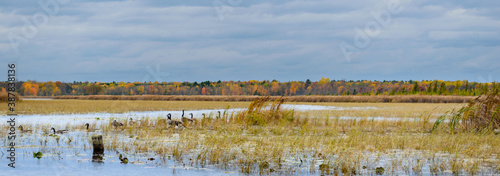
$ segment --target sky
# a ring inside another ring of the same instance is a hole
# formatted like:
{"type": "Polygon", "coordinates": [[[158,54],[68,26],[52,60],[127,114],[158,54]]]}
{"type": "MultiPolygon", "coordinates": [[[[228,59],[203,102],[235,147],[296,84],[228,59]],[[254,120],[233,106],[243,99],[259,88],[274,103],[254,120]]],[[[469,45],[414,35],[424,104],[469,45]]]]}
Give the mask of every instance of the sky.
{"type": "Polygon", "coordinates": [[[56,81],[97,81],[101,82],[122,81],[130,82],[139,81],[169,81],[266,80],[292,81],[317,80],[324,77],[336,80],[464,80],[485,82],[500,81],[500,0],[477,0],[465,1],[443,0],[438,1],[428,0],[361,0],[357,1],[337,0],[166,0],[18,0],[0,1],[0,66],[0,71],[7,80],[8,63],[16,63],[16,76],[17,80],[56,81]]]}

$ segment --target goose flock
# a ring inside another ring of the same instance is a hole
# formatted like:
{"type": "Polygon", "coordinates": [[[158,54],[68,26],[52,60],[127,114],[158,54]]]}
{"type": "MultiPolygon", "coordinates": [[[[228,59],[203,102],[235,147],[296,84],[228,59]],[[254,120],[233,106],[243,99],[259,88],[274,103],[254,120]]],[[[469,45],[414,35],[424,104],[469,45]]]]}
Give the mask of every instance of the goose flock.
{"type": "MultiPolygon", "coordinates": [[[[167,114],[167,118],[165,119],[159,119],[159,123],[164,123],[165,121],[168,127],[172,127],[176,129],[184,129],[186,128],[186,124],[191,123],[193,123],[197,121],[194,117],[194,113],[189,113],[189,117],[185,117],[185,110],[182,110],[182,114],[181,115],[180,120],[173,120],[172,118],[172,114],[170,113],[167,114]]],[[[116,129],[121,127],[125,125],[124,124],[116,120],[112,120],[111,125],[116,129]]],[[[135,126],[139,125],[139,121],[134,121],[133,118],[130,118],[128,124],[131,126],[135,126]]],[[[218,111],[217,112],[216,118],[221,118],[221,113],[222,112],[218,111]]],[[[202,113],[203,118],[206,118],[206,114],[202,113]]]]}
{"type": "MultiPolygon", "coordinates": [[[[160,119],[160,121],[166,122],[167,126],[168,127],[172,127],[176,129],[181,129],[181,130],[186,128],[186,124],[191,123],[193,123],[197,121],[194,117],[194,113],[189,113],[189,117],[185,117],[185,110],[182,110],[182,114],[181,115],[180,120],[173,120],[172,118],[172,114],[168,113],[166,119],[160,119]]],[[[52,133],[51,135],[68,133],[70,131],[66,129],[58,130],[57,131],[54,127],[50,127],[52,128],[50,129],[52,133]]],[[[115,119],[109,124],[112,126],[116,129],[123,127],[124,127],[124,124],[115,119]]],[[[86,132],[93,132],[100,131],[100,129],[97,129],[93,127],[92,126],[91,128],[89,123],[85,123],[85,127],[86,132]]],[[[135,121],[131,117],[128,122],[128,125],[133,126],[138,126],[140,121],[135,121]]],[[[34,131],[26,129],[21,125],[17,128],[23,133],[30,133],[34,131]]],[[[216,119],[217,117],[217,119],[221,118],[221,112],[217,111],[216,119]]],[[[206,114],[202,112],[202,118],[206,118],[206,114]]]]}

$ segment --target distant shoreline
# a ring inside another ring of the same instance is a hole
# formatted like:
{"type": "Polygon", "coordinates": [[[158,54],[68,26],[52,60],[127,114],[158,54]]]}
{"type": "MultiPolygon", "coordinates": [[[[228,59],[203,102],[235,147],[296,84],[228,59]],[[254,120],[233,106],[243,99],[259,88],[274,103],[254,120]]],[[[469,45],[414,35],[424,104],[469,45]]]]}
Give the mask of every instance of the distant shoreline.
{"type": "MultiPolygon", "coordinates": [[[[363,96],[356,95],[340,96],[314,95],[312,96],[284,96],[285,101],[292,102],[344,102],[371,103],[375,102],[388,103],[466,103],[478,96],[455,96],[433,95],[385,95],[363,96]]],[[[262,96],[233,96],[235,95],[227,96],[215,95],[211,96],[193,95],[118,95],[87,95],[85,96],[31,96],[21,97],[21,99],[68,99],[91,100],[141,100],[164,101],[250,101],[262,96]]],[[[276,99],[282,96],[271,96],[271,99],[276,99]]]]}

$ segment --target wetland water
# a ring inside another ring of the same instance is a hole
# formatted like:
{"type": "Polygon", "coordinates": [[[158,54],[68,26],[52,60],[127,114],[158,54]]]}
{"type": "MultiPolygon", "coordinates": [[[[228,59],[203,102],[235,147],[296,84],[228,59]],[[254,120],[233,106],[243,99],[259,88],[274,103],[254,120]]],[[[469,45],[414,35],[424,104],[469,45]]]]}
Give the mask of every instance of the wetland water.
{"type": "MultiPolygon", "coordinates": [[[[130,163],[126,164],[122,164],[118,158],[119,154],[114,150],[105,150],[104,162],[92,162],[92,151],[89,139],[91,135],[100,133],[74,132],[60,135],[59,141],[52,137],[41,134],[43,132],[35,130],[35,133],[19,133],[16,140],[16,169],[2,169],[2,175],[34,175],[38,174],[45,175],[82,175],[83,173],[91,175],[116,175],[116,173],[122,173],[119,175],[162,175],[166,174],[191,175],[241,175],[237,170],[233,171],[225,171],[214,167],[198,168],[187,166],[183,163],[179,163],[171,159],[160,159],[153,154],[143,153],[129,156],[130,163]],[[33,157],[33,152],[43,152],[43,157],[39,159],[33,157]],[[151,161],[148,158],[156,158],[151,161]],[[67,142],[70,140],[74,143],[67,142]]],[[[16,117],[16,123],[31,127],[44,125],[58,129],[64,128],[67,125],[81,125],[91,121],[98,128],[103,125],[107,125],[112,118],[124,120],[131,118],[137,119],[145,117],[153,118],[164,117],[170,112],[175,120],[179,118],[183,112],[179,111],[147,111],[145,112],[113,113],[67,114],[35,115],[20,115],[16,117]]],[[[359,109],[365,109],[365,107],[354,107],[350,108],[330,106],[300,105],[284,105],[283,108],[292,109],[299,111],[359,109]]],[[[223,109],[205,110],[188,111],[196,117],[200,117],[203,113],[214,116],[217,111],[225,112],[224,108],[223,109]]],[[[0,166],[6,168],[9,163],[5,152],[8,148],[2,147],[3,156],[0,162],[0,166]]],[[[227,113],[239,111],[244,109],[228,109],[227,113]]],[[[120,140],[130,140],[125,136],[120,136],[120,140]]],[[[2,119],[8,119],[7,115],[2,117],[2,119]]],[[[4,146],[8,145],[4,139],[4,146]]]]}
{"type": "MultiPolygon", "coordinates": [[[[146,118],[165,118],[169,112],[171,113],[173,119],[179,119],[183,111],[146,111],[142,112],[114,113],[100,113],[78,114],[62,114],[40,115],[17,115],[16,122],[20,124],[29,124],[33,125],[50,124],[56,127],[62,127],[67,124],[73,125],[84,124],[88,122],[96,122],[96,125],[108,124],[109,120],[113,118],[125,120],[130,118],[137,119],[145,117],[146,118]]],[[[330,106],[308,105],[289,105],[285,104],[281,108],[292,109],[299,111],[307,111],[330,110],[360,110],[377,109],[374,107],[346,107],[330,106]]],[[[202,110],[186,111],[185,117],[188,117],[188,113],[193,113],[194,117],[201,117],[204,112],[207,116],[211,115],[214,116],[219,111],[229,113],[240,111],[244,109],[231,109],[227,110],[223,109],[216,109],[214,110],[202,110]]],[[[344,119],[348,119],[350,117],[343,117],[344,119]]],[[[7,118],[6,116],[1,118],[7,118]]]]}
{"type": "MultiPolygon", "coordinates": [[[[43,133],[49,131],[40,128],[50,128],[63,129],[68,126],[78,126],[88,122],[93,124],[97,129],[105,126],[112,119],[126,120],[130,118],[139,119],[144,117],[155,118],[165,118],[168,113],[172,114],[173,119],[179,119],[182,111],[149,111],[145,112],[74,114],[66,115],[55,114],[51,115],[21,115],[16,117],[16,123],[34,128],[34,133],[18,133],[16,140],[16,169],[7,168],[9,162],[6,153],[7,147],[2,147],[0,166],[2,171],[1,175],[34,175],[38,174],[45,175],[117,175],[118,172],[122,175],[246,175],[239,172],[237,166],[229,166],[233,169],[221,169],[212,165],[205,165],[201,166],[190,161],[192,157],[188,156],[181,162],[175,160],[169,156],[165,158],[159,157],[154,153],[135,152],[133,151],[125,152],[117,150],[105,150],[104,162],[92,162],[92,151],[90,137],[94,134],[102,134],[98,131],[90,133],[80,130],[59,135],[58,139],[43,133]],[[120,151],[129,159],[129,164],[122,164],[118,158],[120,151]],[[33,152],[43,152],[43,157],[39,159],[33,157],[33,152]]],[[[376,166],[387,167],[395,160],[403,161],[406,156],[421,160],[426,151],[413,151],[393,150],[381,157],[374,153],[365,153],[366,158],[358,164],[374,167],[358,171],[358,174],[373,174],[376,166]]],[[[293,175],[319,175],[319,172],[309,172],[310,165],[317,169],[322,162],[322,159],[304,161],[305,164],[298,162],[297,158],[289,157],[284,159],[284,166],[296,168],[293,175]]],[[[284,108],[300,111],[341,110],[353,110],[376,109],[375,107],[347,107],[304,105],[283,105],[284,108]]],[[[115,131],[105,134],[105,140],[110,141],[113,137],[120,141],[131,141],[135,139],[115,131]]],[[[202,113],[214,115],[218,111],[224,112],[223,108],[213,110],[205,110],[187,111],[187,113],[193,113],[195,117],[201,117],[202,113]]],[[[179,135],[175,134],[159,142],[167,146],[173,146],[179,139],[179,135]]],[[[370,117],[364,119],[378,121],[382,120],[395,121],[403,118],[370,117]]],[[[429,166],[423,164],[421,174],[427,175],[431,174],[429,166]]],[[[338,117],[339,120],[360,120],[364,118],[359,117],[338,117]]],[[[243,110],[241,109],[228,109],[228,113],[243,110]]],[[[7,146],[9,141],[4,138],[2,146],[7,146]]],[[[400,170],[395,173],[405,174],[404,170],[400,170]]],[[[442,154],[443,158],[450,157],[446,154],[442,154]]],[[[1,119],[8,119],[4,115],[1,119]]],[[[418,118],[409,118],[410,121],[418,118]]],[[[309,156],[313,154],[303,154],[309,156]]],[[[339,156],[330,156],[334,158],[339,156]]]]}

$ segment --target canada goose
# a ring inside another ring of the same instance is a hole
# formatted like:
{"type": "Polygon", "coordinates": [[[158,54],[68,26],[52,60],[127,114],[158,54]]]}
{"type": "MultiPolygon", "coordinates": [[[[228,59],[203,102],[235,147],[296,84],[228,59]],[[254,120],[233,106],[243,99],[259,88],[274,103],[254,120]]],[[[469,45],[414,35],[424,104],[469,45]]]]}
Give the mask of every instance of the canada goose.
{"type": "Polygon", "coordinates": [[[90,128],[89,130],[89,123],[87,123],[85,124],[87,132],[94,132],[98,130],[99,130],[101,129],[96,129],[90,128]]]}
{"type": "Polygon", "coordinates": [[[171,114],[169,114],[171,113],[167,114],[167,121],[168,125],[172,126],[173,124],[176,130],[177,129],[178,129],[179,126],[182,126],[183,128],[183,123],[181,121],[173,120],[171,118],[171,114]]]}
{"type": "Polygon", "coordinates": [[[123,123],[119,122],[115,120],[112,122],[112,125],[116,128],[120,126],[124,126],[123,123]]]}
{"type": "Polygon", "coordinates": [[[205,115],[206,117],[205,113],[202,113],[203,118],[206,118],[205,115]]]}
{"type": "Polygon", "coordinates": [[[218,114],[217,119],[220,118],[221,118],[221,112],[219,111],[217,111],[218,114]]]}
{"type": "Polygon", "coordinates": [[[129,125],[134,126],[138,123],[134,121],[133,118],[130,118],[129,125]]]}
{"type": "MultiPolygon", "coordinates": [[[[174,126],[175,124],[174,129],[178,130],[182,130],[186,128],[185,127],[183,121],[179,121],[175,120],[173,122],[174,126]]],[[[184,116],[183,118],[185,118],[184,116]]]]}
{"type": "Polygon", "coordinates": [[[55,128],[52,127],[51,130],[53,130],[53,134],[57,134],[55,133],[59,134],[62,134],[68,132],[68,130],[57,130],[56,132],[55,128]]]}
{"type": "Polygon", "coordinates": [[[21,124],[18,128],[20,129],[22,133],[25,133],[32,132],[32,130],[24,130],[23,126],[21,124]]]}
{"type": "Polygon", "coordinates": [[[186,123],[189,122],[193,122],[193,115],[194,114],[190,113],[191,118],[189,118],[182,116],[182,122],[186,123]]]}
{"type": "Polygon", "coordinates": [[[195,122],[196,120],[195,118],[194,120],[193,113],[190,113],[191,119],[190,118],[191,122],[195,122]]]}
{"type": "Polygon", "coordinates": [[[172,119],[171,118],[171,114],[169,114],[171,113],[167,114],[167,123],[168,125],[172,125],[173,123],[172,119]]]}
{"type": "Polygon", "coordinates": [[[182,126],[183,128],[183,125],[184,127],[183,122],[179,121],[174,121],[174,125],[177,127],[182,126]]]}

